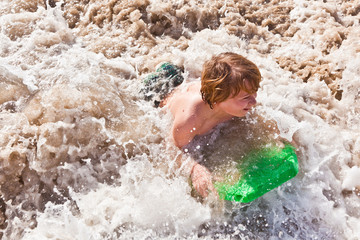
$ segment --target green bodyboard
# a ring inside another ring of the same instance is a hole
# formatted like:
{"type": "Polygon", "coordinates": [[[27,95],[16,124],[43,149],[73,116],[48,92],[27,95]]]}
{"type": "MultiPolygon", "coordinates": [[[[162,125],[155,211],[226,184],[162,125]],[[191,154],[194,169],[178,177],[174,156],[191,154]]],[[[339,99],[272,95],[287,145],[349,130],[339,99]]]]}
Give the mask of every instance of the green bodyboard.
{"type": "Polygon", "coordinates": [[[252,201],[284,183],[294,177],[295,177],[298,172],[298,162],[294,147],[287,143],[283,149],[273,146],[251,151],[250,153],[245,156],[237,166],[240,174],[239,180],[235,184],[231,184],[231,180],[227,180],[215,183],[215,187],[217,190],[221,199],[232,201],[247,203],[252,201]]]}

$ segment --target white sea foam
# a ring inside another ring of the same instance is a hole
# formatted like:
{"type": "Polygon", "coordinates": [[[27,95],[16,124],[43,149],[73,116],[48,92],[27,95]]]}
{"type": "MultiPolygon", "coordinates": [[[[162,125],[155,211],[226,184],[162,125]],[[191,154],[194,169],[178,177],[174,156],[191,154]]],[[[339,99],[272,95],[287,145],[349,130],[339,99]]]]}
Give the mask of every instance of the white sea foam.
{"type": "Polygon", "coordinates": [[[0,224],[3,239],[259,239],[359,239],[360,230],[360,130],[359,125],[360,67],[360,15],[357,1],[214,1],[164,1],[160,0],[98,1],[48,1],[47,10],[42,0],[32,1],[17,0],[0,2],[0,181],[1,185],[0,224]],[[257,100],[259,105],[247,117],[222,124],[206,136],[196,138],[187,152],[219,175],[234,171],[236,161],[252,147],[268,143],[275,135],[297,143],[300,172],[294,179],[247,205],[198,200],[194,195],[185,175],[187,169],[178,169],[175,159],[181,155],[168,139],[171,116],[140,98],[141,78],[154,69],[161,61],[171,61],[184,68],[185,83],[198,80],[203,62],[215,54],[226,51],[240,53],[258,65],[263,77],[257,100]],[[275,124],[280,132],[274,131],[275,124]]]}

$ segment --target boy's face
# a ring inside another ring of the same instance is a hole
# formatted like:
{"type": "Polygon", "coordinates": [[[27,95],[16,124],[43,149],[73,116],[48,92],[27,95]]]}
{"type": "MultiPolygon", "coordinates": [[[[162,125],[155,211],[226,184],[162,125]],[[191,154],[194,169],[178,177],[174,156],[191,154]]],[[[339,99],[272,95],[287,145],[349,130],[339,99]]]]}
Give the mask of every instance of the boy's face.
{"type": "Polygon", "coordinates": [[[233,116],[240,117],[244,117],[247,113],[256,103],[256,98],[257,94],[256,92],[251,94],[250,94],[243,90],[241,90],[237,95],[229,98],[222,102],[217,104],[223,111],[233,116]]]}

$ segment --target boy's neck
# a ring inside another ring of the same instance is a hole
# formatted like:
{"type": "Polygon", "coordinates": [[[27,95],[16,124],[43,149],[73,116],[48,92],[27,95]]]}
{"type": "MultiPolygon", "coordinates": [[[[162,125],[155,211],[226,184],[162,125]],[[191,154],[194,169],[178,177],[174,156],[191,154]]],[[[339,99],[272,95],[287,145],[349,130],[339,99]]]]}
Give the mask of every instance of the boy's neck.
{"type": "Polygon", "coordinates": [[[208,110],[208,112],[207,119],[208,119],[212,121],[216,122],[216,125],[230,120],[235,116],[233,116],[225,112],[215,104],[213,108],[211,109],[209,105],[205,103],[208,110]]]}

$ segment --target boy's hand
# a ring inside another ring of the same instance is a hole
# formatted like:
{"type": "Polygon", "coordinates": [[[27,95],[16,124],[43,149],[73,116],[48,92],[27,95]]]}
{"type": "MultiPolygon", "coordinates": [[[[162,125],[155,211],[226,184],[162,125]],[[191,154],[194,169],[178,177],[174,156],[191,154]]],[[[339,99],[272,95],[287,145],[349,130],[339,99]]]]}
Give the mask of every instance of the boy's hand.
{"type": "Polygon", "coordinates": [[[217,196],[217,192],[214,187],[212,181],[212,176],[208,169],[200,164],[196,163],[193,167],[191,174],[192,184],[196,191],[203,197],[207,197],[210,192],[215,193],[217,196]]]}

